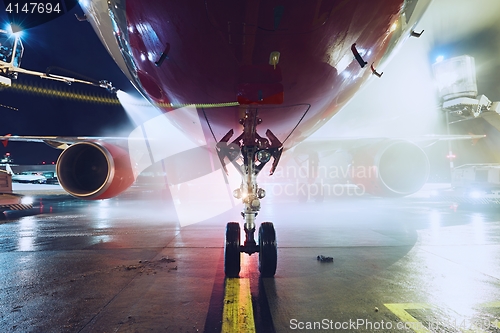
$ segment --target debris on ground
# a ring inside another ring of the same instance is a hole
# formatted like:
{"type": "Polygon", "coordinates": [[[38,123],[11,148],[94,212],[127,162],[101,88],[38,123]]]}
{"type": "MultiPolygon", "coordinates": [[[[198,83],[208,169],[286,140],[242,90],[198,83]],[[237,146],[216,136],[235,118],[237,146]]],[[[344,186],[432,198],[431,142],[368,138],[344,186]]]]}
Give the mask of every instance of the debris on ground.
{"type": "Polygon", "coordinates": [[[158,261],[170,263],[171,262],[175,262],[175,259],[171,259],[167,257],[163,257],[158,261]]]}
{"type": "Polygon", "coordinates": [[[322,255],[318,255],[317,258],[318,261],[323,262],[333,262],[333,257],[327,257],[322,255]]]}
{"type": "Polygon", "coordinates": [[[15,306],[11,311],[11,312],[15,312],[20,311],[23,306],[17,305],[19,306],[15,306]]]}
{"type": "Polygon", "coordinates": [[[153,261],[143,260],[138,260],[138,264],[116,266],[115,269],[122,270],[128,270],[126,271],[136,270],[140,273],[146,273],[148,276],[150,273],[155,274],[157,269],[168,269],[168,271],[177,270],[177,265],[173,268],[169,268],[167,264],[176,262],[176,259],[170,258],[166,256],[158,260],[153,261]]]}

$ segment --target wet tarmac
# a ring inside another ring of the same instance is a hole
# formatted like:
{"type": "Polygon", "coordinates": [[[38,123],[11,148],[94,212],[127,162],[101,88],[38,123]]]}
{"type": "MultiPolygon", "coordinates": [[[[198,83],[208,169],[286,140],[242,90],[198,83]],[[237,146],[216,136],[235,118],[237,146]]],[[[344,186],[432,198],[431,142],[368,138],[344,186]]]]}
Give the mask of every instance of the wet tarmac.
{"type": "Polygon", "coordinates": [[[107,201],[83,202],[63,194],[55,188],[50,191],[31,190],[37,207],[29,212],[8,213],[6,219],[0,222],[0,332],[335,332],[500,332],[500,208],[484,206],[462,208],[438,198],[413,197],[396,199],[383,199],[370,197],[328,198],[321,202],[298,203],[291,199],[265,198],[257,221],[274,221],[278,242],[278,266],[275,278],[260,279],[257,267],[258,257],[243,255],[240,279],[225,279],[223,271],[223,248],[225,224],[229,221],[240,221],[238,208],[206,221],[180,228],[171,202],[160,193],[135,191],[107,201]],[[333,257],[333,262],[319,262],[317,255],[333,257]]]}

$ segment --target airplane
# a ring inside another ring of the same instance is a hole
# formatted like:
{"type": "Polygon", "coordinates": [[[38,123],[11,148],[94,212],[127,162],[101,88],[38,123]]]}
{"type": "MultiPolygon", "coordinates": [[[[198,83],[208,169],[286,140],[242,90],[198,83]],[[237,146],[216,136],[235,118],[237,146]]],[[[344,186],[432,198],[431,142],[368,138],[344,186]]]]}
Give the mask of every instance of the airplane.
{"type": "Polygon", "coordinates": [[[43,184],[47,182],[47,178],[42,175],[35,172],[27,172],[17,173],[19,174],[14,173],[10,165],[6,164],[5,166],[8,173],[12,175],[12,180],[13,182],[24,183],[43,184]]]}
{"type": "MultiPolygon", "coordinates": [[[[215,151],[223,169],[231,166],[241,175],[241,184],[232,194],[244,204],[243,212],[245,237],[241,241],[239,222],[229,222],[226,227],[224,253],[224,269],[226,277],[238,277],[240,268],[241,253],[259,253],[259,270],[262,277],[274,277],[277,265],[277,245],[274,225],[270,222],[261,223],[256,237],[256,219],[266,192],[257,184],[257,177],[267,164],[271,175],[275,172],[282,156],[317,130],[339,111],[371,77],[380,78],[383,73],[381,69],[408,37],[419,37],[421,33],[413,30],[432,0],[298,0],[290,2],[249,0],[160,1],[150,0],[79,0],[86,18],[109,53],[138,91],[167,116],[188,105],[192,106],[191,112],[180,112],[170,120],[182,132],[215,151]],[[194,125],[201,129],[201,136],[194,125]]],[[[137,165],[131,163],[128,151],[101,138],[19,137],[9,136],[0,140],[40,141],[63,150],[56,165],[59,182],[64,189],[77,198],[95,200],[113,197],[130,187],[137,176],[137,165]]],[[[369,166],[380,161],[380,155],[391,147],[389,156],[397,160],[400,151],[420,151],[412,142],[396,143],[387,140],[368,142],[358,148],[354,162],[358,166],[369,166]]],[[[407,163],[395,163],[394,168],[405,166],[407,163]]],[[[165,142],[164,145],[176,146],[177,142],[165,142]]],[[[426,165],[422,158],[419,165],[426,165]]]]}

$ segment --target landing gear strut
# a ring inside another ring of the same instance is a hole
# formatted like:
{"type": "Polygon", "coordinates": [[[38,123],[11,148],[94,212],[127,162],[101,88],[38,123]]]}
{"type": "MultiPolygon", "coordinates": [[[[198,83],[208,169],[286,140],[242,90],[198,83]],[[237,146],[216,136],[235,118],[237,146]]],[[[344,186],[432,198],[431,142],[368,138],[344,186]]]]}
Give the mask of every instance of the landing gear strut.
{"type": "Polygon", "coordinates": [[[272,222],[263,222],[259,229],[259,245],[255,239],[255,219],[261,206],[260,201],[266,194],[264,189],[258,187],[256,179],[259,173],[272,158],[273,162],[270,172],[271,176],[274,172],[282,154],[282,144],[270,130],[266,131],[266,138],[262,137],[257,133],[256,128],[263,120],[257,116],[257,109],[248,109],[240,122],[243,126],[243,133],[229,144],[229,140],[233,135],[233,129],[228,132],[217,145],[217,151],[222,164],[225,170],[224,159],[227,157],[239,172],[242,178],[242,182],[239,188],[233,191],[233,195],[244,203],[244,208],[241,214],[244,219],[245,240],[242,246],[240,242],[240,225],[236,222],[228,222],[226,231],[224,269],[227,277],[237,277],[240,270],[240,253],[243,252],[248,254],[259,253],[259,269],[262,277],[273,277],[276,271],[277,263],[277,247],[275,231],[272,222]],[[238,163],[238,159],[242,160],[242,164],[238,163]]]}

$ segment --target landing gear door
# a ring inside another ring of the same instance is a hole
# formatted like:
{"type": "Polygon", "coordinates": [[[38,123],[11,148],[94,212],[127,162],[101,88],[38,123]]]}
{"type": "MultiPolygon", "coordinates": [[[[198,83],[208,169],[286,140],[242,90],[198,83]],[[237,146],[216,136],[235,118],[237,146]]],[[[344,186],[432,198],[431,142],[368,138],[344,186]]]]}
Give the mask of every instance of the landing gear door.
{"type": "MultiPolygon", "coordinates": [[[[311,105],[307,104],[296,104],[298,105],[281,106],[257,105],[253,106],[257,111],[258,117],[262,119],[262,123],[257,127],[257,133],[263,137],[268,129],[278,138],[280,142],[285,143],[290,136],[301,122],[311,105]]],[[[235,134],[231,139],[235,139],[242,131],[242,126],[239,119],[244,118],[246,108],[252,106],[237,106],[233,107],[211,108],[203,109],[204,116],[216,143],[220,141],[222,137],[232,129],[235,134]]]]}

